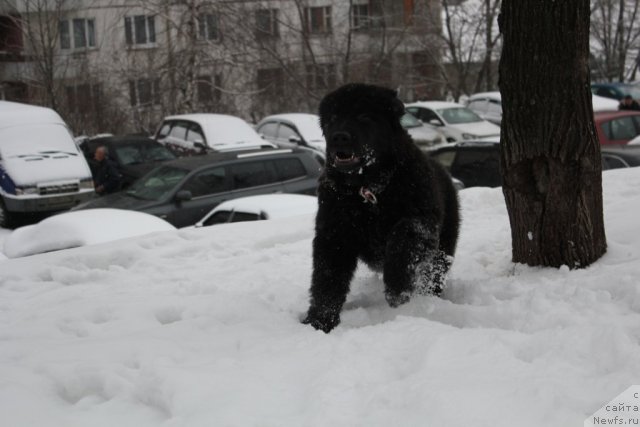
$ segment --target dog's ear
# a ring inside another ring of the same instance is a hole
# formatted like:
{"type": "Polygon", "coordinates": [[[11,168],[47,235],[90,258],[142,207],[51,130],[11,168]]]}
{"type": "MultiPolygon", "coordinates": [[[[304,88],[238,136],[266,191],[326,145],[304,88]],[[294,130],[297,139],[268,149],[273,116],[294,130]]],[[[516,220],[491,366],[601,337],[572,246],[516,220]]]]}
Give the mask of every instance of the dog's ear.
{"type": "Polygon", "coordinates": [[[392,100],[391,103],[391,108],[394,115],[398,118],[405,114],[405,107],[403,103],[397,96],[397,92],[394,91],[394,95],[392,100]]]}

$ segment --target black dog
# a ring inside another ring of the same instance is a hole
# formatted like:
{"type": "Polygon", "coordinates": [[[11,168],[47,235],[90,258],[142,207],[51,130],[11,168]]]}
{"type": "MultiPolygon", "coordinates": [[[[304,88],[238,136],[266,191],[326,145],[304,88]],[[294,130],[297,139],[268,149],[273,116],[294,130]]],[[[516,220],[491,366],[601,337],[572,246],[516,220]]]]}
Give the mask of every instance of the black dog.
{"type": "Polygon", "coordinates": [[[449,175],[439,164],[423,155],[400,124],[400,118],[404,113],[404,107],[393,90],[364,84],[348,84],[327,95],[321,102],[319,110],[321,126],[327,142],[327,162],[318,187],[319,208],[316,219],[316,233],[313,243],[313,267],[310,308],[304,322],[329,333],[340,321],[340,314],[359,258],[371,268],[383,273],[386,300],[392,308],[407,302],[413,292],[439,294],[454,253],[458,236],[459,214],[457,195],[449,175]]]}

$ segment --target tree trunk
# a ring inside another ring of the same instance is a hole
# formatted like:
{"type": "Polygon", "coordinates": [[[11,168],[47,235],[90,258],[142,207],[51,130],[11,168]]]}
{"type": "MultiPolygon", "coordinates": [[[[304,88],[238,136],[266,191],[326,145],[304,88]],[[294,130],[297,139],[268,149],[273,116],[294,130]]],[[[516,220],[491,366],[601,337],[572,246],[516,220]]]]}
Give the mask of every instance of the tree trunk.
{"type": "Polygon", "coordinates": [[[499,22],[503,37],[503,48],[499,71],[503,110],[501,152],[503,187],[512,233],[512,261],[535,266],[581,268],[590,265],[607,251],[603,218],[600,145],[595,131],[589,84],[589,0],[503,0],[499,22]]]}

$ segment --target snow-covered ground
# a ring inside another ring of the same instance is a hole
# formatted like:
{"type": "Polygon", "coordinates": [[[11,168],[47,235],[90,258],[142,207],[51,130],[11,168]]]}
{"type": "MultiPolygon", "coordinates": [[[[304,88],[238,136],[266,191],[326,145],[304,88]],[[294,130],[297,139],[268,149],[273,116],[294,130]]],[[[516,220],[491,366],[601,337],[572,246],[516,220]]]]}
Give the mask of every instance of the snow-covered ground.
{"type": "Polygon", "coordinates": [[[313,229],[311,216],[151,234],[143,237],[0,262],[0,412],[3,426],[122,426],[432,426],[551,427],[582,426],[583,420],[632,384],[640,384],[640,168],[604,173],[605,213],[609,251],[594,265],[584,270],[530,268],[510,263],[510,231],[501,189],[468,189],[462,191],[463,223],[456,260],[443,298],[421,297],[398,309],[390,309],[383,298],[381,278],[363,267],[359,268],[339,326],[329,336],[299,322],[307,307],[313,229]]]}

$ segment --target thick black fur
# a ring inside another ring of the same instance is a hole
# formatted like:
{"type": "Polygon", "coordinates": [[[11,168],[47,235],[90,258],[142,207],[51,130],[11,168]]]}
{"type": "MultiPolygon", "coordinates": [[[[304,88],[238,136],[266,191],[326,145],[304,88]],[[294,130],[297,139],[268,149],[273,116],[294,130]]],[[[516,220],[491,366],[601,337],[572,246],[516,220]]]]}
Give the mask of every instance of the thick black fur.
{"type": "Polygon", "coordinates": [[[316,233],[313,243],[313,267],[310,306],[304,322],[327,333],[339,324],[341,310],[349,291],[350,283],[359,258],[375,271],[383,272],[386,300],[392,308],[406,302],[414,292],[438,294],[441,290],[456,247],[459,224],[459,211],[457,194],[448,173],[439,164],[423,155],[399,123],[405,108],[393,90],[364,84],[348,84],[327,95],[321,102],[319,110],[321,124],[327,143],[327,162],[318,188],[319,208],[316,219],[316,233]],[[365,198],[360,193],[373,194],[365,198]]]}

